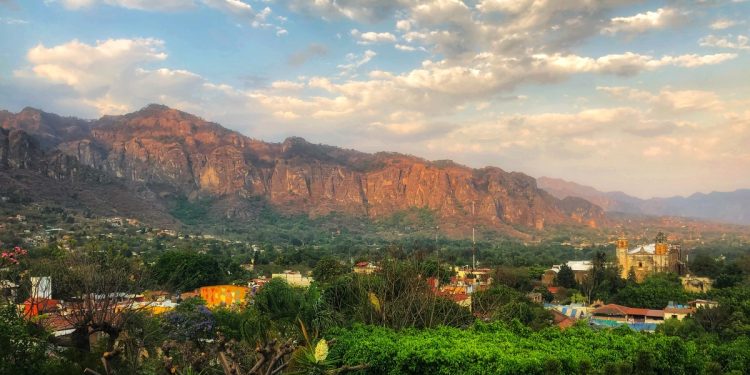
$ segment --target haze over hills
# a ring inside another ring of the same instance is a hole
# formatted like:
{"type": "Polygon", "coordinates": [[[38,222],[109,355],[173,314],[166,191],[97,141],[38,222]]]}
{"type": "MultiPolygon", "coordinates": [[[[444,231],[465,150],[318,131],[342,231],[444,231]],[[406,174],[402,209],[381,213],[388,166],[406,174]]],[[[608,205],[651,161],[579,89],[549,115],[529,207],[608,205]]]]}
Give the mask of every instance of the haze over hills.
{"type": "Polygon", "coordinates": [[[95,212],[135,216],[162,223],[174,223],[168,208],[177,200],[210,201],[209,212],[218,217],[239,220],[255,220],[253,201],[262,199],[281,212],[322,216],[333,212],[376,219],[414,208],[425,208],[435,213],[441,223],[466,224],[472,219],[481,225],[511,232],[519,228],[538,230],[551,225],[580,225],[594,227],[606,221],[602,209],[580,198],[558,199],[538,188],[534,177],[493,167],[473,169],[447,161],[433,162],[412,156],[392,153],[369,154],[335,147],[311,144],[300,138],[289,138],[281,143],[269,143],[247,137],[192,115],[160,105],[150,105],[136,112],[120,116],[107,116],[91,121],[59,116],[28,107],[17,114],[1,111],[0,157],[2,161],[0,172],[4,189],[30,195],[35,199],[50,199],[59,203],[79,204],[95,212]],[[476,211],[472,216],[472,201],[476,211]]]}
{"type": "Polygon", "coordinates": [[[580,197],[599,206],[608,212],[619,212],[660,216],[677,216],[697,218],[729,223],[748,225],[750,221],[750,189],[741,189],[729,192],[696,193],[686,197],[679,196],[664,198],[641,199],[622,192],[603,192],[591,187],[555,178],[541,177],[536,180],[540,188],[561,199],[568,197],[580,197]]]}

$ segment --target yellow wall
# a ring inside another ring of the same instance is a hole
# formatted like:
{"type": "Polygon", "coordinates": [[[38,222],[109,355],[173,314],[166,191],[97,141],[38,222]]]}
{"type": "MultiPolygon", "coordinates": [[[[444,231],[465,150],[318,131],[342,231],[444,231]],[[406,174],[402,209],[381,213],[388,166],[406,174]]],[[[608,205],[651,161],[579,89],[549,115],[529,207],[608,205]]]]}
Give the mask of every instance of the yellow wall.
{"type": "Polygon", "coordinates": [[[246,301],[246,297],[249,291],[249,288],[244,286],[224,285],[217,285],[215,286],[206,286],[198,289],[198,293],[206,302],[207,307],[229,306],[236,305],[244,305],[246,301]]]}

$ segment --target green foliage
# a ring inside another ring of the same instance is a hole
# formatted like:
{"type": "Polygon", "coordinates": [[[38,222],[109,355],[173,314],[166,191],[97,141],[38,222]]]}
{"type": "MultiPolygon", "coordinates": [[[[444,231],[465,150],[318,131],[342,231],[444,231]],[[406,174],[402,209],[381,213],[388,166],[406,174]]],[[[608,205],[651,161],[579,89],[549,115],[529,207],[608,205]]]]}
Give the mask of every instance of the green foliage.
{"type": "Polygon", "coordinates": [[[45,341],[35,336],[36,332],[32,325],[21,317],[13,305],[0,305],[0,375],[31,374],[45,373],[45,368],[51,365],[45,353],[48,347],[45,341]]]}
{"type": "Polygon", "coordinates": [[[315,280],[322,283],[328,283],[334,280],[339,276],[351,272],[350,268],[344,265],[339,261],[331,257],[327,257],[318,261],[312,272],[312,275],[315,280]]]}
{"type": "Polygon", "coordinates": [[[215,331],[215,319],[213,313],[205,306],[205,302],[201,299],[196,297],[188,299],[179,304],[174,310],[164,314],[164,328],[170,338],[179,341],[188,341],[197,342],[201,340],[212,339],[215,331]]]}
{"type": "Polygon", "coordinates": [[[525,295],[516,290],[504,285],[496,285],[488,290],[477,292],[472,295],[472,311],[492,320],[498,320],[510,323],[517,321],[534,329],[540,329],[548,326],[552,320],[551,314],[544,309],[542,305],[534,303],[528,300],[525,295]]]}
{"type": "Polygon", "coordinates": [[[615,299],[616,303],[626,306],[657,309],[662,309],[670,302],[684,304],[692,297],[684,290],[678,277],[673,274],[656,274],[648,277],[640,284],[629,284],[623,288],[616,294],[615,299]]]}
{"type": "MultiPolygon", "coordinates": [[[[594,331],[585,327],[574,327],[565,331],[550,328],[537,332],[518,332],[501,324],[478,324],[466,330],[444,327],[434,329],[397,331],[369,326],[357,326],[351,329],[333,332],[339,343],[333,347],[332,353],[346,364],[366,363],[372,366],[365,372],[371,374],[539,374],[551,373],[560,374],[601,374],[624,373],[686,374],[701,373],[707,359],[697,355],[700,347],[692,342],[685,342],[675,337],[630,333],[622,334],[616,331],[594,331]]],[[[741,358],[750,358],[750,353],[739,354],[741,358]]]]}
{"type": "Polygon", "coordinates": [[[224,281],[224,275],[219,264],[214,257],[205,254],[186,252],[169,251],[162,254],[158,259],[152,270],[154,279],[160,284],[172,290],[191,290],[201,286],[218,284],[224,281]]]}
{"type": "Polygon", "coordinates": [[[174,207],[171,209],[170,214],[182,222],[188,225],[195,225],[200,224],[207,219],[212,200],[210,199],[200,199],[195,201],[191,201],[184,197],[180,197],[174,200],[174,207]]]}
{"type": "Polygon", "coordinates": [[[577,283],[575,278],[575,274],[571,268],[567,264],[563,264],[560,268],[559,272],[557,274],[556,281],[556,285],[561,286],[567,288],[577,288],[577,283]]]}
{"type": "Polygon", "coordinates": [[[243,337],[247,342],[254,343],[258,341],[266,341],[275,337],[295,337],[302,338],[299,329],[300,322],[310,329],[318,332],[328,327],[330,323],[329,313],[325,306],[319,289],[313,285],[308,288],[299,288],[290,286],[287,282],[282,279],[275,278],[270,281],[256,294],[253,304],[249,309],[242,330],[243,337]]]}

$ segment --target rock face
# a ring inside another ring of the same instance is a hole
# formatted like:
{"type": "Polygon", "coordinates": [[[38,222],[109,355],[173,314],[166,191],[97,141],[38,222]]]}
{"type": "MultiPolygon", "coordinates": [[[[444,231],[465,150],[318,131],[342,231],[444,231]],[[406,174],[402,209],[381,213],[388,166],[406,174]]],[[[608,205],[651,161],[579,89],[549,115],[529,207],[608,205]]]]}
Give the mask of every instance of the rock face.
{"type": "Polygon", "coordinates": [[[300,138],[290,138],[281,143],[268,143],[249,138],[189,114],[158,105],[151,105],[139,111],[121,116],[107,116],[92,122],[59,117],[27,108],[19,114],[0,113],[0,121],[6,129],[22,129],[41,137],[63,155],[104,174],[147,186],[158,194],[163,190],[182,194],[190,198],[207,197],[262,197],[281,210],[318,216],[334,211],[377,218],[414,207],[431,209],[442,219],[459,219],[471,217],[472,201],[475,206],[475,219],[489,225],[515,225],[540,228],[550,224],[579,223],[595,226],[605,218],[601,209],[583,200],[561,201],[538,188],[534,179],[521,173],[507,172],[493,167],[474,169],[448,162],[431,162],[416,157],[389,153],[369,154],[327,146],[311,144],[300,138]]]}

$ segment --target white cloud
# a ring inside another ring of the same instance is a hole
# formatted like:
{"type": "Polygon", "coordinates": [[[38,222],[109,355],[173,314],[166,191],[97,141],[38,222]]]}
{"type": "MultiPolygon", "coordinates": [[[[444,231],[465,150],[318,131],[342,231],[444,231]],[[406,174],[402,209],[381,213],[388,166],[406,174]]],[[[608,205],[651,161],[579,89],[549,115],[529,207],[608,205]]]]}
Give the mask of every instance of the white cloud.
{"type": "Polygon", "coordinates": [[[683,114],[689,111],[713,111],[719,113],[723,113],[726,109],[725,104],[715,92],[704,90],[678,90],[670,88],[664,88],[656,93],[622,86],[618,87],[597,87],[597,90],[607,93],[615,98],[624,99],[631,101],[645,103],[651,105],[653,110],[665,111],[669,111],[673,114],[683,114]]]}
{"type": "Polygon", "coordinates": [[[710,28],[714,30],[722,30],[733,27],[734,26],[738,24],[738,22],[733,20],[724,18],[721,18],[716,20],[709,25],[710,28]]]}
{"type": "MultiPolygon", "coordinates": [[[[249,4],[241,0],[60,0],[64,7],[68,9],[75,10],[91,7],[97,4],[102,4],[129,9],[145,11],[175,11],[191,9],[195,8],[197,4],[201,4],[209,8],[217,10],[227,15],[236,19],[240,22],[255,28],[270,28],[274,26],[266,20],[272,12],[271,7],[265,7],[259,11],[255,9],[249,4]]],[[[277,27],[276,31],[278,37],[288,33],[285,29],[277,27]]]]}
{"type": "Polygon", "coordinates": [[[289,81],[274,81],[271,85],[272,88],[282,90],[299,90],[305,87],[304,83],[289,81]]]}
{"type": "Polygon", "coordinates": [[[69,9],[79,9],[89,7],[98,3],[130,9],[152,11],[165,11],[182,10],[192,8],[195,4],[194,0],[161,0],[157,1],[145,0],[61,0],[62,5],[69,9]]]}
{"type": "Polygon", "coordinates": [[[25,25],[30,23],[26,20],[13,18],[4,17],[0,17],[0,24],[13,25],[25,25]]]}
{"type": "Polygon", "coordinates": [[[279,3],[285,5],[293,11],[300,13],[322,17],[327,20],[340,18],[344,18],[367,23],[374,23],[382,20],[391,15],[404,4],[407,0],[348,0],[344,1],[336,0],[278,0],[279,3]]]}
{"type": "Polygon", "coordinates": [[[357,44],[365,45],[378,43],[391,42],[396,42],[396,36],[388,32],[361,32],[357,29],[353,29],[350,33],[357,41],[357,44]]]}
{"type": "Polygon", "coordinates": [[[743,35],[738,35],[733,38],[733,36],[729,35],[722,37],[717,36],[713,35],[708,36],[704,37],[699,40],[699,45],[705,47],[709,47],[731,49],[746,50],[750,49],[750,37],[743,35]]]}
{"type": "Polygon", "coordinates": [[[552,55],[540,54],[533,56],[537,63],[548,66],[552,72],[565,73],[573,73],[596,72],[627,76],[632,75],[644,70],[651,70],[668,66],[674,66],[691,68],[700,66],[717,64],[735,58],[737,54],[723,54],[701,55],[692,54],[673,56],[664,56],[660,58],[629,52],[624,53],[607,55],[597,58],[583,57],[575,55],[556,54],[552,55]]]}
{"type": "Polygon", "coordinates": [[[606,34],[629,33],[642,33],[649,30],[665,28],[675,26],[684,19],[685,15],[681,12],[672,8],[660,8],[655,11],[650,11],[627,17],[616,17],[611,19],[609,26],[602,29],[602,33],[606,34]]]}
{"type": "Polygon", "coordinates": [[[400,44],[395,44],[394,47],[399,50],[411,52],[412,51],[416,51],[416,48],[412,46],[400,44]]]}
{"type": "Polygon", "coordinates": [[[370,62],[377,54],[371,50],[367,50],[360,55],[352,53],[347,54],[346,59],[349,63],[338,65],[338,68],[341,69],[341,75],[350,75],[354,73],[362,66],[370,62]]]}
{"type": "Polygon", "coordinates": [[[272,12],[271,8],[266,7],[259,11],[256,11],[251,5],[239,0],[201,0],[202,3],[209,7],[220,11],[254,27],[271,27],[272,25],[266,21],[268,17],[272,12]]]}
{"type": "Polygon", "coordinates": [[[167,58],[163,41],[155,39],[107,39],[91,45],[75,40],[57,46],[47,47],[41,44],[29,50],[27,57],[30,66],[14,71],[14,79],[26,86],[45,84],[64,88],[69,91],[64,95],[57,95],[49,100],[67,103],[95,114],[116,114],[132,110],[150,102],[158,102],[198,111],[203,100],[212,97],[226,98],[227,86],[209,84],[203,77],[186,70],[163,68],[145,68],[150,64],[164,62],[167,58]]]}

